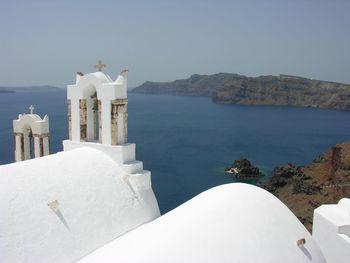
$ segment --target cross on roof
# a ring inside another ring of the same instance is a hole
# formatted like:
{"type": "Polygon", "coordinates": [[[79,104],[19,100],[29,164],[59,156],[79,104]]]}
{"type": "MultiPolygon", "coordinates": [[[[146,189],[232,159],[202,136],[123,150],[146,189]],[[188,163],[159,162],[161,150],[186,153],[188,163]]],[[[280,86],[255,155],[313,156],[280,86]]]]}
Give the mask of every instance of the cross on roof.
{"type": "Polygon", "coordinates": [[[99,71],[103,71],[101,70],[106,67],[106,64],[102,64],[102,61],[100,60],[97,62],[99,63],[93,66],[99,71]]]}
{"type": "Polygon", "coordinates": [[[32,105],[30,105],[29,110],[30,110],[30,114],[33,114],[34,110],[34,106],[32,105]]]}

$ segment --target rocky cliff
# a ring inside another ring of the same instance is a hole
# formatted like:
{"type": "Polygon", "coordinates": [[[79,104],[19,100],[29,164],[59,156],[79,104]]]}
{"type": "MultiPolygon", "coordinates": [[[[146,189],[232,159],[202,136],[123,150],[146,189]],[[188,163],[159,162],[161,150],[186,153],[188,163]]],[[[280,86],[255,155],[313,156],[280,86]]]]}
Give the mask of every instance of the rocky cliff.
{"type": "Polygon", "coordinates": [[[350,194],[350,142],[346,142],[334,146],[328,151],[316,159],[309,165],[302,167],[298,167],[292,164],[288,164],[284,166],[275,168],[274,174],[263,187],[274,194],[291,209],[310,232],[312,228],[313,210],[322,204],[333,204],[338,202],[341,198],[345,197],[349,198],[350,194]]]}
{"type": "Polygon", "coordinates": [[[180,80],[176,80],[172,82],[146,82],[132,91],[136,93],[157,94],[167,94],[189,96],[211,96],[214,102],[223,103],[245,104],[266,105],[280,105],[327,108],[345,110],[350,110],[350,85],[332,82],[316,80],[287,75],[273,76],[247,77],[242,75],[227,73],[220,73],[212,75],[200,75],[196,74],[187,79],[180,80]]]}

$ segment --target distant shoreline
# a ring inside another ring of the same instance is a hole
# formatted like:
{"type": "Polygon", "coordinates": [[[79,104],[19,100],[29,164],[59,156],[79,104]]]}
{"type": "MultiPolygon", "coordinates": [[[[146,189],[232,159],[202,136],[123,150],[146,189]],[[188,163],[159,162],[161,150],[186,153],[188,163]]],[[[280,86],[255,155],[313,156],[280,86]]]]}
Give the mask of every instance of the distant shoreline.
{"type": "Polygon", "coordinates": [[[0,93],[4,94],[5,93],[16,93],[16,91],[6,90],[0,90],[0,93]]]}
{"type": "Polygon", "coordinates": [[[333,82],[309,79],[301,77],[288,75],[249,77],[242,75],[230,73],[218,73],[211,75],[201,75],[195,74],[186,79],[182,79],[171,82],[152,82],[148,81],[133,89],[131,93],[173,95],[180,96],[191,96],[210,97],[214,103],[249,105],[284,106],[289,106],[330,109],[343,110],[350,111],[350,85],[346,84],[333,82]]]}
{"type": "Polygon", "coordinates": [[[13,87],[1,86],[0,89],[0,93],[9,93],[26,92],[31,92],[50,91],[54,91],[65,90],[65,89],[53,86],[48,86],[48,85],[46,86],[17,86],[13,87]]]}

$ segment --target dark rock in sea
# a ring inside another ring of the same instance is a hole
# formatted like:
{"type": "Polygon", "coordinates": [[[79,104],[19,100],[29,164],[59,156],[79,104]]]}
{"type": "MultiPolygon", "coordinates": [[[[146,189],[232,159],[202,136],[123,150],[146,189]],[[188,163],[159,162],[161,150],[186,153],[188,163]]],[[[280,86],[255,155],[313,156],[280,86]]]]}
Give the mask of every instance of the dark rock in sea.
{"type": "Polygon", "coordinates": [[[226,172],[231,173],[235,175],[240,178],[254,178],[258,177],[263,176],[263,173],[260,172],[259,168],[256,167],[252,165],[250,161],[248,159],[242,158],[243,159],[235,160],[231,166],[225,169],[226,172]]]}

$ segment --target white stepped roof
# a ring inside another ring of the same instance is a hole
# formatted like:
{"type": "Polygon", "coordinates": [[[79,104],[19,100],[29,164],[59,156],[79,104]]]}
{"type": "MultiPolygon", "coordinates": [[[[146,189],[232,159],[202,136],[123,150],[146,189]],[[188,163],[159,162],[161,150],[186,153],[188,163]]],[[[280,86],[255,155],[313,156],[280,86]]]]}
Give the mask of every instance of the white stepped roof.
{"type": "Polygon", "coordinates": [[[268,263],[325,262],[322,254],[309,233],[288,208],[274,196],[263,189],[247,184],[236,183],[216,187],[201,194],[170,212],[157,219],[134,230],[120,237],[81,260],[80,263],[104,262],[142,263],[199,262],[203,263],[208,262],[233,263],[264,262],[268,263]],[[296,241],[304,237],[306,242],[304,246],[298,246],[296,241]]]}

